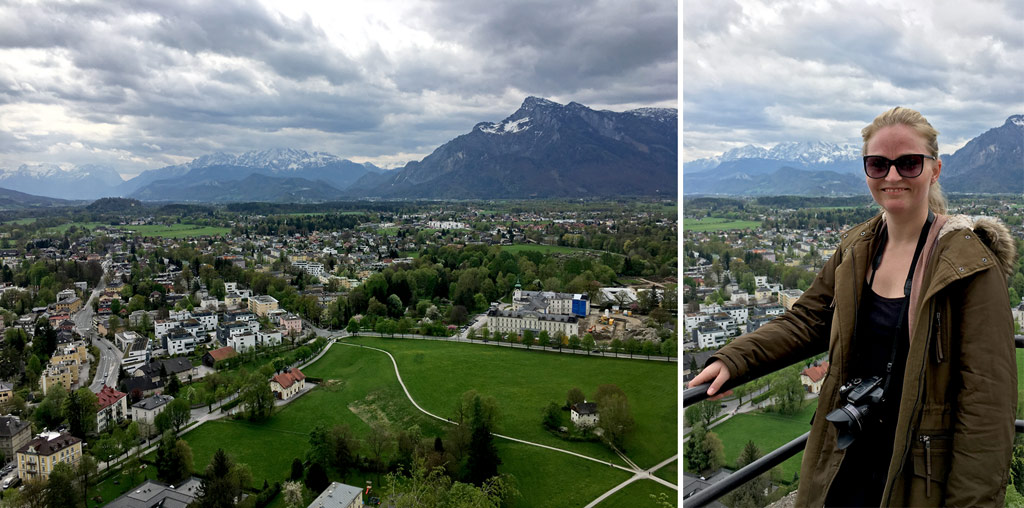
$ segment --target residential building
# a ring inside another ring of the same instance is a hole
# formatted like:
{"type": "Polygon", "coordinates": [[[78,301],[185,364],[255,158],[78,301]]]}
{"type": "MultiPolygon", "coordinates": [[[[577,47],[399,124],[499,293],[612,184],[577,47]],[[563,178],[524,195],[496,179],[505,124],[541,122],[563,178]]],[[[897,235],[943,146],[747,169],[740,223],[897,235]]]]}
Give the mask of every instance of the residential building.
{"type": "Polygon", "coordinates": [[[76,312],[81,309],[83,304],[81,299],[75,296],[65,300],[59,301],[55,304],[55,308],[58,313],[65,313],[70,314],[76,312]]]}
{"type": "Polygon", "coordinates": [[[44,370],[40,378],[40,384],[44,397],[52,387],[58,385],[63,386],[65,390],[70,391],[73,385],[73,379],[77,377],[77,366],[75,366],[75,372],[73,376],[71,369],[68,365],[59,365],[49,364],[44,370]]]}
{"type": "Polygon", "coordinates": [[[306,508],[363,508],[362,493],[361,488],[337,482],[333,482],[306,508]]]}
{"type": "Polygon", "coordinates": [[[141,400],[131,406],[131,416],[133,421],[148,425],[154,425],[155,417],[160,414],[173,399],[170,395],[156,394],[141,400]]]}
{"type": "Polygon", "coordinates": [[[827,373],[830,364],[827,361],[820,364],[809,367],[803,370],[800,377],[801,382],[805,387],[809,393],[818,394],[820,391],[822,383],[827,373]]]}
{"type": "Polygon", "coordinates": [[[270,382],[271,389],[277,399],[288,399],[300,391],[305,387],[305,375],[297,368],[290,368],[274,376],[270,382]]]}
{"type": "Polygon", "coordinates": [[[288,314],[279,318],[279,326],[281,327],[283,335],[290,335],[294,332],[295,336],[301,335],[302,331],[302,323],[300,318],[293,314],[288,314]]]}
{"type": "Polygon", "coordinates": [[[249,299],[249,310],[259,316],[265,316],[270,310],[278,309],[278,301],[274,298],[268,295],[257,295],[249,299]]]}
{"type": "Polygon", "coordinates": [[[203,341],[184,328],[180,327],[172,330],[163,337],[163,345],[166,350],[168,355],[180,355],[192,353],[195,349],[197,344],[203,341]]]}
{"type": "Polygon", "coordinates": [[[717,348],[723,346],[728,338],[728,332],[712,322],[703,322],[692,332],[696,339],[699,348],[717,348]]]}
{"type": "MultiPolygon", "coordinates": [[[[13,384],[5,381],[0,381],[0,404],[4,404],[10,401],[13,396],[14,392],[13,390],[14,388],[13,384]]],[[[6,457],[10,457],[13,455],[7,454],[6,457]]]]}
{"type": "Polygon", "coordinates": [[[69,288],[60,291],[56,294],[56,298],[58,302],[72,298],[77,296],[75,290],[69,288]]]}
{"type": "Polygon", "coordinates": [[[100,392],[96,394],[99,409],[97,412],[97,432],[101,432],[113,426],[122,422],[129,415],[127,404],[127,394],[118,391],[108,386],[103,385],[100,392]]]}
{"type": "Polygon", "coordinates": [[[571,408],[571,422],[579,428],[588,427],[592,427],[596,425],[598,421],[598,417],[597,404],[592,402],[585,402],[573,404],[571,408]]]}
{"type": "Polygon", "coordinates": [[[18,469],[18,476],[23,481],[37,478],[47,480],[55,465],[64,462],[75,466],[82,456],[82,440],[67,433],[48,432],[40,434],[18,449],[16,461],[18,469]]]}
{"type": "Polygon", "coordinates": [[[15,416],[7,415],[5,416],[0,416],[0,452],[3,456],[5,461],[14,459],[17,450],[24,446],[32,438],[31,423],[27,421],[21,420],[15,416]]]}
{"type": "Polygon", "coordinates": [[[779,292],[779,303],[787,310],[791,310],[793,305],[802,295],[803,291],[799,289],[787,289],[779,292]]]}
{"type": "Polygon", "coordinates": [[[123,331],[115,334],[114,343],[119,350],[126,351],[130,350],[137,340],[141,335],[133,331],[123,331]]]}
{"type": "Polygon", "coordinates": [[[182,508],[192,505],[201,492],[201,479],[191,476],[186,482],[176,486],[171,486],[155,480],[148,480],[105,505],[105,508],[151,508],[155,507],[174,508],[182,508]]]}
{"type": "Polygon", "coordinates": [[[135,340],[124,351],[121,361],[122,368],[130,375],[138,368],[145,364],[150,355],[150,341],[148,337],[142,336],[136,334],[135,340]]]}
{"type": "Polygon", "coordinates": [[[271,329],[257,331],[256,340],[257,345],[266,347],[275,346],[281,344],[283,335],[280,330],[271,328],[271,329]]]}

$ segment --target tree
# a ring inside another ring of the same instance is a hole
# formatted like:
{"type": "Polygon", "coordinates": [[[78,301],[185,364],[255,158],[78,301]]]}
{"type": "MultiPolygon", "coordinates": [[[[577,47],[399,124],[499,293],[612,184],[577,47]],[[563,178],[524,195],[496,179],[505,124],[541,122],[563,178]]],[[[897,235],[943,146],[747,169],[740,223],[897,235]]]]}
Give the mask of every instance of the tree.
{"type": "Polygon", "coordinates": [[[179,432],[188,422],[191,417],[190,406],[187,400],[183,398],[176,398],[170,402],[162,414],[167,414],[170,423],[175,433],[179,432]]]}
{"type": "Polygon", "coordinates": [[[691,432],[685,447],[685,456],[690,469],[705,475],[719,468],[724,462],[724,448],[721,442],[715,434],[707,431],[703,424],[697,423],[691,432]]]}
{"type": "Polygon", "coordinates": [[[320,463],[314,462],[308,469],[305,481],[305,485],[313,492],[318,495],[329,485],[329,481],[327,477],[326,471],[320,463]]]}
{"type": "Polygon", "coordinates": [[[79,388],[81,389],[69,393],[65,403],[65,408],[64,412],[67,418],[71,434],[78,438],[83,439],[89,434],[96,430],[97,422],[96,416],[98,409],[97,396],[87,388],[79,388]]]}
{"type": "Polygon", "coordinates": [[[349,333],[353,334],[357,334],[360,330],[360,324],[358,320],[354,317],[349,319],[346,329],[349,333]]]}
{"type": "MultiPolygon", "coordinates": [[[[282,493],[284,497],[285,504],[287,508],[300,508],[304,506],[303,501],[303,491],[302,484],[297,481],[286,481],[282,487],[282,493]]],[[[299,479],[301,480],[301,475],[299,479]]]]}
{"type": "Polygon", "coordinates": [[[542,422],[545,428],[552,430],[557,430],[561,425],[561,409],[556,402],[550,402],[545,408],[543,412],[543,418],[542,422]]]}
{"type": "Polygon", "coordinates": [[[171,484],[178,484],[190,476],[193,465],[192,451],[186,441],[177,438],[169,431],[164,433],[158,446],[156,460],[157,476],[160,481],[171,484]]]}
{"type": "Polygon", "coordinates": [[[473,411],[473,427],[467,464],[468,478],[473,484],[480,486],[487,480],[497,475],[497,468],[502,462],[498,455],[496,446],[493,442],[493,437],[483,415],[484,410],[480,397],[475,397],[473,411]]]}
{"type": "Polygon", "coordinates": [[[599,388],[597,402],[599,417],[599,425],[604,431],[603,437],[617,449],[623,450],[627,438],[635,428],[635,421],[632,416],[628,400],[623,392],[602,394],[599,388]]]}
{"type": "Polygon", "coordinates": [[[534,342],[534,334],[532,330],[526,329],[522,331],[522,342],[528,350],[534,342]]]}
{"type": "Polygon", "coordinates": [[[721,404],[717,401],[707,400],[703,400],[685,409],[684,416],[687,425],[694,426],[698,421],[706,427],[721,413],[721,404]]]}
{"type": "Polygon", "coordinates": [[[165,386],[164,392],[168,395],[174,397],[178,397],[181,387],[181,383],[177,376],[170,376],[170,377],[165,386]]]}
{"type": "Polygon", "coordinates": [[[439,506],[478,507],[493,507],[506,506],[510,500],[520,495],[514,486],[514,480],[505,474],[488,479],[479,487],[459,482],[453,482],[440,466],[429,470],[423,460],[416,460],[408,476],[400,471],[388,474],[379,490],[382,494],[382,506],[398,506],[412,508],[425,508],[439,506]]]}
{"type": "Polygon", "coordinates": [[[781,372],[778,380],[773,383],[772,389],[775,395],[774,409],[780,413],[790,415],[798,413],[802,407],[805,391],[803,386],[799,379],[799,374],[797,369],[790,368],[781,372]]]}
{"type": "Polygon", "coordinates": [[[199,493],[195,501],[197,508],[233,508],[247,486],[251,483],[251,474],[245,465],[235,464],[227,453],[223,449],[218,448],[205,471],[205,477],[201,481],[199,493]]]}
{"type": "Polygon", "coordinates": [[[257,373],[250,376],[240,395],[242,402],[248,413],[248,419],[255,421],[259,421],[267,418],[272,414],[274,405],[274,396],[269,384],[260,374],[257,373]]]}
{"type": "Polygon", "coordinates": [[[550,346],[550,341],[551,341],[549,332],[546,330],[542,330],[539,334],[539,343],[542,347],[546,347],[550,346]]]}
{"type": "Polygon", "coordinates": [[[589,356],[590,352],[594,350],[596,344],[594,337],[591,333],[586,333],[583,338],[582,347],[587,351],[589,356]]]}
{"type": "Polygon", "coordinates": [[[109,462],[119,455],[119,448],[112,438],[104,438],[93,443],[92,452],[98,460],[107,463],[107,467],[109,467],[109,462]]]}
{"type": "Polygon", "coordinates": [[[96,480],[98,471],[98,467],[95,458],[88,454],[83,454],[80,459],[75,471],[76,475],[76,481],[81,491],[81,497],[84,508],[88,508],[88,489],[92,487],[96,480]]]}
{"type": "Polygon", "coordinates": [[[36,408],[33,414],[33,419],[40,427],[54,429],[64,421],[64,402],[67,397],[67,393],[63,387],[58,384],[49,389],[47,394],[42,401],[36,408]]]}
{"type": "Polygon", "coordinates": [[[582,344],[580,338],[575,333],[569,337],[568,342],[568,346],[574,351],[579,350],[582,344]]]}
{"type": "MultiPolygon", "coordinates": [[[[770,480],[767,474],[763,474],[741,485],[731,492],[725,499],[725,503],[732,508],[759,508],[767,504],[767,497],[765,492],[770,486],[770,480]]],[[[753,441],[748,441],[740,455],[737,461],[737,466],[741,468],[753,462],[761,457],[762,453],[753,441]]]]}
{"type": "Polygon", "coordinates": [[[46,486],[44,495],[45,499],[45,503],[48,508],[65,508],[75,506],[79,501],[79,490],[75,488],[75,471],[70,463],[60,462],[55,465],[50,473],[46,486]]]}
{"type": "Polygon", "coordinates": [[[378,475],[377,482],[380,483],[379,475],[384,467],[384,461],[382,460],[390,450],[393,442],[393,436],[386,426],[380,423],[376,423],[371,426],[370,431],[366,438],[366,443],[370,451],[373,455],[373,466],[378,475]]]}
{"type": "Polygon", "coordinates": [[[581,389],[576,386],[568,391],[567,396],[566,402],[567,406],[571,408],[574,404],[585,402],[585,396],[581,389]]]}
{"type": "Polygon", "coordinates": [[[302,462],[299,458],[294,458],[291,466],[291,470],[290,479],[294,481],[301,481],[303,477],[304,473],[304,468],[302,462]]]}

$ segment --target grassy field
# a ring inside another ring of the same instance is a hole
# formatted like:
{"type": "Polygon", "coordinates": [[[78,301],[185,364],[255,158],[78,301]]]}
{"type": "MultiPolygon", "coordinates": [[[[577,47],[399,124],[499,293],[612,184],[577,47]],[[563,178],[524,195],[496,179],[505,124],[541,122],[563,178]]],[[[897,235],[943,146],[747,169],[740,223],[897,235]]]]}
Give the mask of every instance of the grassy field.
{"type": "MultiPolygon", "coordinates": [[[[309,432],[317,425],[348,424],[358,436],[368,432],[370,423],[377,421],[388,421],[393,428],[408,428],[417,424],[426,435],[437,435],[442,424],[423,415],[410,404],[399,387],[390,362],[384,354],[364,349],[346,348],[342,351],[335,350],[303,372],[308,375],[336,381],[317,388],[281,409],[265,422],[254,423],[243,420],[220,420],[207,423],[183,436],[193,449],[195,469],[201,470],[207,465],[218,447],[223,447],[236,461],[250,465],[256,485],[261,485],[264,479],[270,482],[281,481],[287,476],[294,457],[302,458],[309,447],[309,432]]],[[[338,481],[355,481],[360,478],[346,478],[338,481]]]]}
{"type": "Polygon", "coordinates": [[[50,233],[63,234],[69,230],[73,226],[86,229],[90,231],[94,230],[96,227],[106,225],[106,223],[96,222],[73,222],[46,229],[45,232],[50,233]]]}
{"type": "Polygon", "coordinates": [[[678,474],[679,460],[675,460],[659,469],[654,474],[658,477],[677,485],[678,485],[678,474]]]}
{"type": "MultiPolygon", "coordinates": [[[[505,245],[500,248],[504,251],[507,251],[511,253],[516,254],[526,251],[537,251],[546,254],[562,254],[585,253],[602,254],[607,251],[601,251],[597,250],[574,247],[551,245],[525,244],[517,244],[515,245],[505,245]]],[[[622,254],[610,253],[618,257],[622,257],[622,254]]]]}
{"type": "Polygon", "coordinates": [[[231,232],[231,228],[221,227],[213,227],[190,224],[176,224],[171,226],[155,225],[118,226],[119,229],[133,231],[142,236],[147,236],[169,238],[182,238],[225,235],[231,232]]]}
{"type": "Polygon", "coordinates": [[[549,402],[563,402],[569,389],[579,387],[591,399],[601,384],[616,384],[627,394],[637,428],[626,444],[628,457],[642,467],[650,467],[675,453],[678,448],[677,433],[677,370],[675,364],[637,360],[585,357],[461,343],[359,337],[350,341],[387,350],[394,355],[404,380],[414,399],[425,409],[441,416],[451,416],[458,396],[469,388],[496,398],[501,412],[500,433],[514,437],[570,450],[600,459],[617,462],[621,460],[602,444],[593,442],[566,442],[548,433],[541,425],[541,412],[549,402]]]}
{"type": "MultiPolygon", "coordinates": [[[[647,467],[676,452],[676,394],[675,365],[652,362],[574,357],[469,344],[389,339],[359,338],[355,341],[393,351],[413,398],[426,409],[441,415],[449,415],[459,394],[471,388],[496,397],[502,410],[501,432],[590,455],[603,460],[622,462],[602,445],[595,443],[566,443],[548,434],[540,426],[540,409],[550,400],[562,401],[568,388],[579,386],[592,396],[598,384],[615,382],[626,391],[638,423],[636,436],[626,450],[633,460],[647,467]]],[[[325,379],[324,385],[299,398],[260,424],[237,419],[208,422],[183,437],[192,447],[195,469],[204,470],[217,448],[224,448],[236,461],[250,465],[255,484],[285,480],[294,457],[302,457],[309,446],[308,433],[317,424],[347,424],[359,435],[365,435],[371,422],[386,421],[395,429],[418,425],[426,437],[440,434],[448,424],[429,418],[415,409],[400,389],[389,357],[377,351],[338,344],[320,360],[303,371],[309,376],[325,379]]],[[[629,477],[629,473],[568,455],[496,438],[502,463],[498,471],[514,475],[522,495],[511,507],[543,507],[582,506],[629,477]]],[[[368,477],[360,472],[342,477],[331,471],[330,479],[363,486],[368,477]]]]}
{"type": "MultiPolygon", "coordinates": [[[[776,449],[810,430],[809,422],[816,408],[816,400],[809,402],[798,414],[791,416],[784,416],[776,413],[758,412],[739,414],[710,430],[718,435],[724,446],[727,467],[734,468],[737,460],[747,442],[752,440],[764,454],[776,449]]],[[[801,451],[781,464],[781,480],[788,483],[799,470],[803,452],[801,451]]]]}
{"type": "Polygon", "coordinates": [[[505,440],[495,440],[502,463],[498,472],[512,474],[516,480],[516,486],[521,496],[509,505],[514,508],[543,508],[582,507],[616,485],[628,479],[630,473],[564,454],[505,440]]]}
{"type": "Polygon", "coordinates": [[[13,225],[25,225],[35,223],[38,218],[32,217],[28,218],[25,218],[7,221],[2,224],[13,225]]]}
{"type": "Polygon", "coordinates": [[[108,503],[132,489],[143,482],[147,479],[156,480],[156,468],[151,466],[147,466],[136,479],[138,481],[134,485],[129,483],[121,473],[119,468],[112,474],[99,483],[89,489],[89,500],[93,499],[97,495],[103,499],[102,504],[108,503]]]}
{"type": "Polygon", "coordinates": [[[665,493],[669,501],[676,505],[678,492],[652,480],[639,480],[628,485],[598,504],[598,508],[636,508],[649,507],[654,508],[661,507],[649,496],[665,493]]]}
{"type": "Polygon", "coordinates": [[[762,223],[755,221],[732,220],[724,218],[708,217],[701,219],[684,219],[684,229],[689,231],[700,232],[722,231],[726,230],[758,228],[762,223]]]}

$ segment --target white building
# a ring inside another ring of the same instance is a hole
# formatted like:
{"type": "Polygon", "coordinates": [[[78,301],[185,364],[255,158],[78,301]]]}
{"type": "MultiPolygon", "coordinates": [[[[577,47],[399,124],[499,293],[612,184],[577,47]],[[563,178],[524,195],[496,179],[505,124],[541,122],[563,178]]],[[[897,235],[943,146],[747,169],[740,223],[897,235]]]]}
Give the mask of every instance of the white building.
{"type": "Polygon", "coordinates": [[[596,426],[599,419],[596,403],[583,401],[585,402],[573,404],[571,408],[571,421],[579,428],[596,426]]]}
{"type": "Polygon", "coordinates": [[[711,322],[706,322],[699,325],[694,332],[699,348],[717,348],[723,346],[729,337],[727,331],[711,322]]]}
{"type": "Polygon", "coordinates": [[[162,412],[173,399],[170,395],[157,394],[150,397],[143,399],[131,406],[132,420],[141,424],[154,425],[155,417],[162,412]]]}
{"type": "Polygon", "coordinates": [[[276,328],[271,330],[261,331],[257,332],[256,339],[258,345],[262,347],[267,347],[279,345],[282,341],[282,332],[276,328]]]}
{"type": "Polygon", "coordinates": [[[255,348],[257,341],[257,334],[253,333],[242,333],[238,334],[232,335],[227,339],[226,345],[234,348],[237,352],[242,353],[249,351],[255,348]]]}
{"type": "Polygon", "coordinates": [[[585,294],[559,293],[548,291],[524,291],[519,288],[517,283],[517,288],[513,291],[512,310],[517,311],[522,310],[567,315],[574,314],[581,317],[589,315],[590,307],[589,297],[585,294]]]}
{"type": "Polygon", "coordinates": [[[579,334],[578,318],[572,315],[552,314],[526,310],[510,311],[502,310],[492,307],[487,313],[487,325],[489,330],[494,332],[522,334],[523,330],[532,330],[536,336],[542,331],[547,331],[552,338],[560,332],[568,337],[579,334]]]}

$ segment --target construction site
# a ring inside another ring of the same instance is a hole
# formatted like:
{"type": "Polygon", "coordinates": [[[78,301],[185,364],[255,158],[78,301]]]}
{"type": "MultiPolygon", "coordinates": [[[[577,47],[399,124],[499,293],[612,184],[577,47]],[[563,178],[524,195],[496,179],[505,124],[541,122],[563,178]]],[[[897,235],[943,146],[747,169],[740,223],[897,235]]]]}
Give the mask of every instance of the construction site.
{"type": "Polygon", "coordinates": [[[624,340],[635,336],[637,332],[645,328],[642,318],[629,311],[624,311],[604,310],[606,311],[595,312],[588,316],[581,319],[579,323],[581,334],[590,333],[599,341],[616,339],[624,340]]]}

